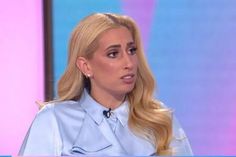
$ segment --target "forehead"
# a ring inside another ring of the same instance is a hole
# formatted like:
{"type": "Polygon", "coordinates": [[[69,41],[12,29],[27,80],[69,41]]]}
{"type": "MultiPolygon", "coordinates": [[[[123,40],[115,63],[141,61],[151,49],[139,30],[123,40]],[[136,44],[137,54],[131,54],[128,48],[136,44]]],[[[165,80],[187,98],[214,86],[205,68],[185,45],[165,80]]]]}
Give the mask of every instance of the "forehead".
{"type": "Polygon", "coordinates": [[[100,38],[99,39],[98,38],[99,46],[106,46],[112,44],[124,44],[129,43],[134,41],[131,33],[126,27],[120,26],[122,27],[114,28],[110,29],[101,34],[100,38]]]}

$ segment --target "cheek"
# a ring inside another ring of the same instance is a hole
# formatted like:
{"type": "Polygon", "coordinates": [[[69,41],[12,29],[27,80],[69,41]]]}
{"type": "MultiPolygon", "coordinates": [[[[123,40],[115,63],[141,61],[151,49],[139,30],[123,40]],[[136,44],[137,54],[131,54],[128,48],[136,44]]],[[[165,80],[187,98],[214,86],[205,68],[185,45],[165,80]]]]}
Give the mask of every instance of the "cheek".
{"type": "Polygon", "coordinates": [[[112,76],[111,74],[117,72],[118,69],[116,64],[112,63],[103,62],[101,61],[102,62],[97,62],[97,64],[94,64],[94,69],[93,67],[94,71],[94,74],[98,76],[99,75],[103,75],[105,76],[103,77],[107,77],[107,76],[104,75],[109,75],[108,77],[112,76]]]}
{"type": "Polygon", "coordinates": [[[111,63],[107,64],[108,63],[102,65],[104,72],[109,73],[111,73],[117,71],[117,65],[111,63]]]}

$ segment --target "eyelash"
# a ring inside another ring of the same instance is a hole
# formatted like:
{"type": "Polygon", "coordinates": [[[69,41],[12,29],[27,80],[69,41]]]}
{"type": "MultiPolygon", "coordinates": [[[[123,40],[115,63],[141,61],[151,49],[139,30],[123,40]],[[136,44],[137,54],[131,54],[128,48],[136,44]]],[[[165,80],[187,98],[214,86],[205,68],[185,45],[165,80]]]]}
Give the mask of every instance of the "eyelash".
{"type": "Polygon", "coordinates": [[[131,55],[132,55],[136,54],[137,48],[135,47],[131,48],[130,47],[129,51],[131,55]]]}
{"type": "Polygon", "coordinates": [[[115,58],[118,53],[118,51],[113,51],[111,52],[106,55],[110,58],[115,58]]]}
{"type": "MultiPolygon", "coordinates": [[[[115,58],[116,56],[119,52],[115,50],[113,51],[108,53],[107,56],[110,58],[115,58]]],[[[137,50],[137,49],[138,48],[134,47],[127,50],[130,52],[127,52],[131,55],[135,55],[137,50]]]]}

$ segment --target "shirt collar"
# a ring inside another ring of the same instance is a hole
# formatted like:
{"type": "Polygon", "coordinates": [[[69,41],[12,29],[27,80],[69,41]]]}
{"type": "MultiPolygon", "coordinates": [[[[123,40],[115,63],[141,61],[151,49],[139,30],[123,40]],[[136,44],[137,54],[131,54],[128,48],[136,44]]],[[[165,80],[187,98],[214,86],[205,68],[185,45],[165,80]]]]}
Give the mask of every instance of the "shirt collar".
{"type": "MultiPolygon", "coordinates": [[[[81,102],[81,106],[86,112],[96,123],[96,124],[100,125],[104,118],[103,112],[104,110],[108,110],[109,109],[100,104],[91,97],[87,90],[84,90],[83,94],[82,95],[80,100],[79,101],[81,102]]],[[[129,111],[128,111],[129,109],[128,100],[125,100],[119,107],[114,110],[112,110],[113,114],[114,112],[115,114],[120,122],[121,122],[122,126],[124,126],[127,124],[129,111]]]]}
{"type": "Polygon", "coordinates": [[[125,100],[119,107],[114,110],[113,111],[116,116],[121,123],[123,127],[124,126],[127,124],[129,115],[129,105],[128,100],[125,100]]]}

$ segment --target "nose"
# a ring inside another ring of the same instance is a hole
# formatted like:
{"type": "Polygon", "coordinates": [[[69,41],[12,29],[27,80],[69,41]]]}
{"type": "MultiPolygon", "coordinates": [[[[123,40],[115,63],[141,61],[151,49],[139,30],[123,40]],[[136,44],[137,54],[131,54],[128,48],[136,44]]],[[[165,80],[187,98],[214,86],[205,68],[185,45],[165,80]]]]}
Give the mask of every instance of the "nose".
{"type": "Polygon", "coordinates": [[[133,69],[134,67],[134,56],[130,55],[126,53],[125,53],[124,57],[123,61],[124,59],[124,68],[127,69],[133,69]]]}

